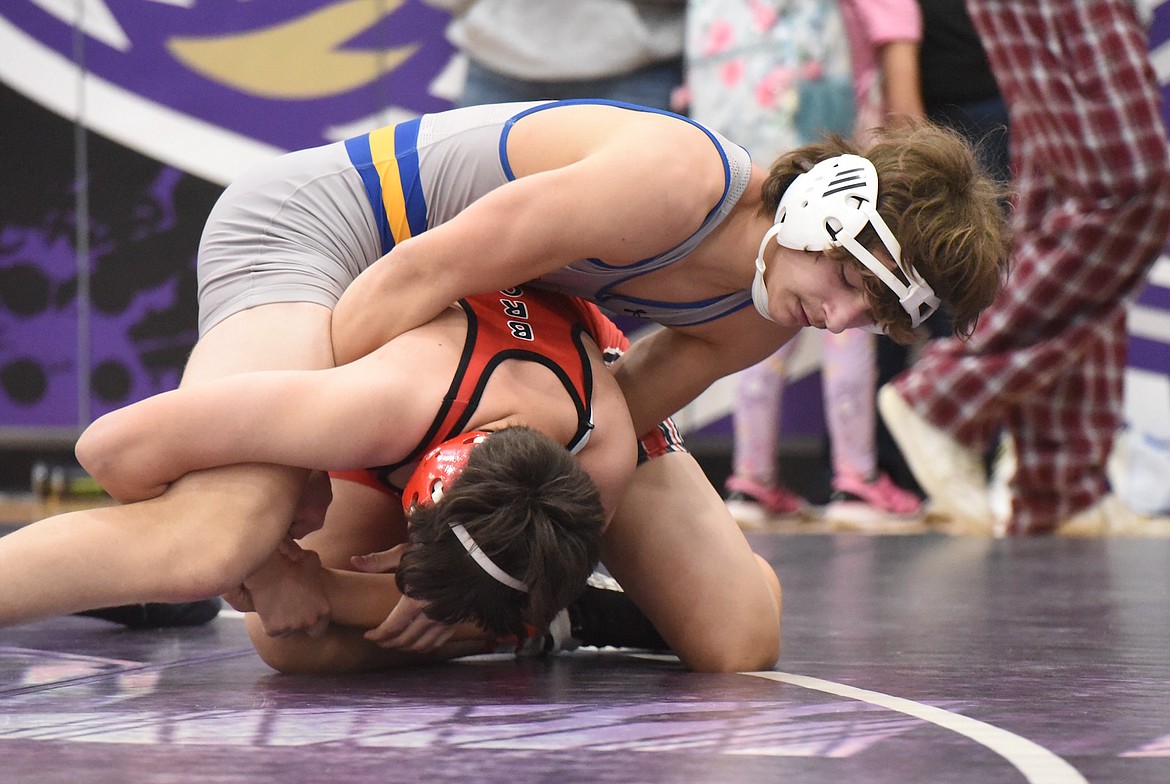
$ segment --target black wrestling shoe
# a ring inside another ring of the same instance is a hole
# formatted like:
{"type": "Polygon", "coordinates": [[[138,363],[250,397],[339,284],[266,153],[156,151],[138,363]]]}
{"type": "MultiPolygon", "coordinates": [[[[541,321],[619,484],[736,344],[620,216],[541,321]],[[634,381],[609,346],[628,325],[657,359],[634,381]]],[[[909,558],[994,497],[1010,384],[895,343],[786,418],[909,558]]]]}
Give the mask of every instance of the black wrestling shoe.
{"type": "Polygon", "coordinates": [[[191,627],[205,624],[217,617],[221,607],[221,601],[218,597],[194,602],[169,604],[160,603],[132,604],[98,609],[76,613],[81,616],[97,618],[119,624],[131,629],[150,629],[172,627],[191,627]]]}
{"type": "Polygon", "coordinates": [[[581,646],[629,648],[665,652],[671,649],[643,612],[630,600],[616,580],[603,573],[595,571],[588,579],[586,589],[550,624],[550,632],[546,639],[548,651],[571,650],[581,646]]]}

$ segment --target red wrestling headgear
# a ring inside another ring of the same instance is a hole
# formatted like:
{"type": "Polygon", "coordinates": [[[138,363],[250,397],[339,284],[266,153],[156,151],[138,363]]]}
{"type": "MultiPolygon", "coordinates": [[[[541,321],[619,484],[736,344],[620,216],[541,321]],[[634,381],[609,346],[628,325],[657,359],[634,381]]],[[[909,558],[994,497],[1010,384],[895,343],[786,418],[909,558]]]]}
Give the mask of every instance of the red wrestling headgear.
{"type": "Polygon", "coordinates": [[[472,446],[481,442],[490,434],[485,431],[470,431],[443,442],[426,452],[405,485],[402,496],[403,509],[406,513],[416,504],[425,506],[438,502],[447,488],[460,476],[468,460],[472,446]]]}
{"type": "MultiPolygon", "coordinates": [[[[405,485],[402,496],[403,509],[407,514],[416,505],[426,506],[440,502],[446,489],[458,479],[466,465],[472,448],[490,435],[488,431],[470,431],[441,443],[427,452],[423,457],[405,485]]],[[[524,582],[513,577],[503,570],[482,550],[462,524],[454,523],[450,527],[462,545],[482,569],[499,582],[518,591],[527,593],[529,589],[524,582]]]]}

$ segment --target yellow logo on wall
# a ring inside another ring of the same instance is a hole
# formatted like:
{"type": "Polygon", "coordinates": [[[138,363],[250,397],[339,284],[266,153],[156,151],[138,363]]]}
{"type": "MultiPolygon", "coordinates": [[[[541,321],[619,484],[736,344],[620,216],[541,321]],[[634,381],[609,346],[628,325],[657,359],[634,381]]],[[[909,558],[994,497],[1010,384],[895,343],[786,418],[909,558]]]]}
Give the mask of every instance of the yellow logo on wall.
{"type": "Polygon", "coordinates": [[[371,82],[396,69],[420,47],[416,44],[373,50],[348,50],[344,44],[398,10],[405,0],[372,3],[367,0],[346,0],[295,19],[251,32],[209,37],[174,37],[167,42],[167,49],[180,61],[193,70],[216,82],[252,95],[274,98],[316,98],[346,92],[371,82]]]}
{"type": "Polygon", "coordinates": [[[216,2],[212,0],[162,0],[114,3],[109,0],[32,0],[6,3],[0,13],[0,81],[56,113],[140,153],[216,183],[226,184],[259,161],[284,151],[311,147],[425,113],[451,107],[450,92],[444,80],[454,52],[444,34],[450,15],[419,0],[301,0],[216,2]]]}

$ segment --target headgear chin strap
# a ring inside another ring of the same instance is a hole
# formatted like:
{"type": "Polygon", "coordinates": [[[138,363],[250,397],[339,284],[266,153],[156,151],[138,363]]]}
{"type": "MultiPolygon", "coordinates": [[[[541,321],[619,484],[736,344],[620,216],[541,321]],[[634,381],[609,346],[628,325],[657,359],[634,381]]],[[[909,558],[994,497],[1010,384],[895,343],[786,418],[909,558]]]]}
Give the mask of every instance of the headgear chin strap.
{"type": "MultiPolygon", "coordinates": [[[[416,505],[426,506],[438,503],[442,499],[444,492],[461,474],[468,460],[472,448],[486,439],[490,433],[486,431],[470,431],[440,444],[428,451],[422,458],[406,484],[402,496],[403,510],[408,513],[416,505]]],[[[510,575],[495,563],[480,547],[462,524],[454,523],[449,526],[466,551],[487,574],[499,582],[520,592],[529,593],[529,588],[525,583],[510,575]]]]}
{"type": "Polygon", "coordinates": [[[837,246],[843,246],[898,296],[899,302],[910,317],[912,327],[917,327],[938,308],[940,301],[929,284],[910,265],[902,260],[900,244],[876,209],[878,182],[876,170],[871,161],[859,155],[843,154],[817,163],[809,171],[797,176],[785,191],[778,205],[774,226],[763,237],[756,260],[756,271],[752,287],[753,302],[758,312],[769,320],[767,294],[763,279],[765,268],[763,257],[768,243],[774,236],[780,246],[803,251],[820,251],[837,246]],[[906,282],[901,279],[855,239],[867,225],[872,225],[906,282]]]}
{"type": "Polygon", "coordinates": [[[758,313],[769,321],[774,321],[768,310],[768,296],[765,284],[762,276],[766,270],[765,263],[763,259],[767,244],[780,230],[780,223],[775,223],[764,236],[761,242],[755,264],[755,271],[751,291],[753,304],[758,313]]]}

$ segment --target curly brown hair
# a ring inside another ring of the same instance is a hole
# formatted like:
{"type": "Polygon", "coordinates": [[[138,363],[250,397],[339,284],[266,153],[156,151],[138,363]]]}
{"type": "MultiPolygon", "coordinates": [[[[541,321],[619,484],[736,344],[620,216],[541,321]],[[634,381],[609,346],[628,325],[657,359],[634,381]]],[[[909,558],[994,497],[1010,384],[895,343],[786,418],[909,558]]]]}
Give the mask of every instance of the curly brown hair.
{"type": "Polygon", "coordinates": [[[493,634],[526,636],[524,620],[541,630],[580,593],[600,557],[601,535],[605,520],[599,494],[591,478],[563,446],[539,432],[521,425],[498,430],[471,449],[466,466],[436,504],[415,507],[410,513],[409,544],[400,561],[396,581],[403,594],[430,603],[425,613],[434,620],[451,624],[471,620],[493,634]],[[526,594],[494,579],[474,561],[450,527],[461,523],[482,551],[499,567],[528,586],[526,594]]]}
{"type": "MultiPolygon", "coordinates": [[[[980,313],[992,303],[1007,279],[1012,239],[1004,206],[1009,195],[982,167],[972,146],[955,132],[927,122],[913,126],[875,130],[873,143],[863,150],[839,135],[827,135],[823,140],[794,149],[775,160],[763,187],[762,214],[774,214],[782,194],[797,176],[821,161],[845,153],[864,155],[875,165],[879,184],[877,210],[901,245],[903,263],[909,263],[931,286],[952,319],[955,334],[965,338],[973,331],[980,313]]],[[[909,319],[893,292],[874,273],[858,262],[876,321],[892,338],[905,343],[914,339],[909,319]]],[[[887,254],[873,227],[867,225],[857,240],[880,257],[887,254]]],[[[834,258],[853,258],[844,247],[836,247],[825,253],[834,258]]]]}

